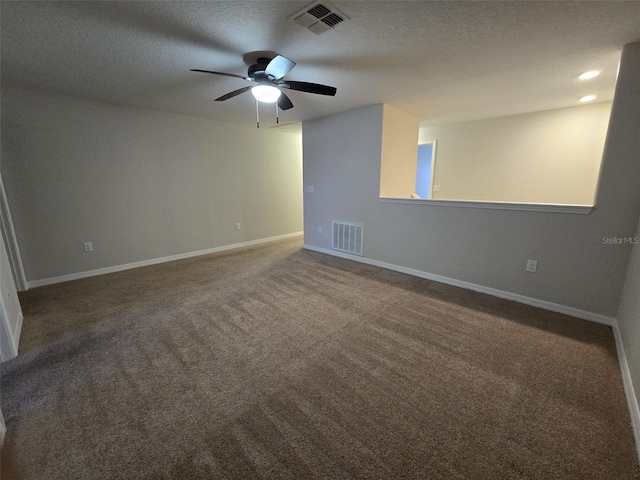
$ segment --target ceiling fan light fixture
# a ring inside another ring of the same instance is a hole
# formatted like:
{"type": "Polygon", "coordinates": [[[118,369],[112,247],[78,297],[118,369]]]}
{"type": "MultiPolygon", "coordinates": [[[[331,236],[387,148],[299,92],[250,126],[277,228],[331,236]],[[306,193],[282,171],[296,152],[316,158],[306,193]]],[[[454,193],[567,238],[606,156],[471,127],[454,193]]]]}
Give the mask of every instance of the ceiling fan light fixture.
{"type": "Polygon", "coordinates": [[[258,85],[251,88],[251,92],[256,99],[261,102],[268,103],[273,103],[277,101],[281,94],[281,91],[277,87],[269,85],[258,85]]]}

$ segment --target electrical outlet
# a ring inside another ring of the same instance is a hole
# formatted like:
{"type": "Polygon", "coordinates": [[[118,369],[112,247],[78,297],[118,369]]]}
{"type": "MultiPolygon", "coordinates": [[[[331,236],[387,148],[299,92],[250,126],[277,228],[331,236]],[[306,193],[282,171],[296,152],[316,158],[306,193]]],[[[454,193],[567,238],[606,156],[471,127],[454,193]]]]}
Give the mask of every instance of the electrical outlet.
{"type": "Polygon", "coordinates": [[[315,190],[314,186],[307,186],[307,193],[314,193],[315,191],[315,190]]]}
{"type": "Polygon", "coordinates": [[[92,242],[84,242],[83,246],[84,248],[84,252],[91,252],[93,251],[93,247],[92,242]]]}
{"type": "Polygon", "coordinates": [[[238,230],[242,229],[241,228],[241,224],[240,223],[236,223],[235,225],[235,229],[238,230]]]}
{"type": "Polygon", "coordinates": [[[323,231],[322,226],[318,226],[317,228],[317,232],[318,234],[322,234],[323,231]]]}
{"type": "Polygon", "coordinates": [[[437,185],[433,185],[433,191],[435,192],[439,192],[440,190],[440,185],[439,185],[435,184],[437,185]]]}
{"type": "Polygon", "coordinates": [[[537,267],[538,263],[536,260],[528,260],[527,262],[526,271],[529,272],[534,273],[537,271],[537,267]]]}

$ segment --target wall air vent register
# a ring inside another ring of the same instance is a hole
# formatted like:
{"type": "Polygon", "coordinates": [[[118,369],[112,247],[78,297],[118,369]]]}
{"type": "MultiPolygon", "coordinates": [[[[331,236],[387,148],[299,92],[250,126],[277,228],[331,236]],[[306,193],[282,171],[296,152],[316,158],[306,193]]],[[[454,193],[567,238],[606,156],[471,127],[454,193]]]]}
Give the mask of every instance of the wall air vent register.
{"type": "Polygon", "coordinates": [[[349,222],[337,221],[332,221],[332,249],[347,253],[363,256],[363,224],[349,222]]]}

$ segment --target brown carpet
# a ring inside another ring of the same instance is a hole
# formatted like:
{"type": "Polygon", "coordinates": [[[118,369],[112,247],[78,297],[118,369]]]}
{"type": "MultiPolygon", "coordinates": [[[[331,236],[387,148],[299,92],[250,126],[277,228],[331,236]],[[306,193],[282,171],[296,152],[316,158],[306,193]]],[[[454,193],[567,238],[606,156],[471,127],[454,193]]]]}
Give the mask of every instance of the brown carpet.
{"type": "Polygon", "coordinates": [[[629,479],[638,478],[637,460],[611,328],[601,325],[362,264],[302,250],[296,239],[34,289],[20,295],[25,317],[19,357],[2,365],[1,399],[8,430],[4,466],[11,462],[16,477],[24,479],[209,479],[213,478],[272,479],[629,479]]]}

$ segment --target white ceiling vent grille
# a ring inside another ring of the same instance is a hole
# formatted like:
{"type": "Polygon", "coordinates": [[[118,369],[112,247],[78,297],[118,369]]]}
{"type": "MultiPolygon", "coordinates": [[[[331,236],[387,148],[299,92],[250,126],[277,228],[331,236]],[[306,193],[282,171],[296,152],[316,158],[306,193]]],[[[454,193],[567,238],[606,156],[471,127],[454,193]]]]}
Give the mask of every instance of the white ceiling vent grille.
{"type": "Polygon", "coordinates": [[[316,1],[290,17],[298,24],[308,29],[316,34],[320,34],[334,28],[339,24],[346,20],[351,19],[328,2],[322,1],[316,1]]]}
{"type": "Polygon", "coordinates": [[[338,221],[332,221],[332,228],[333,237],[332,242],[332,249],[348,253],[363,256],[363,224],[338,221]]]}

